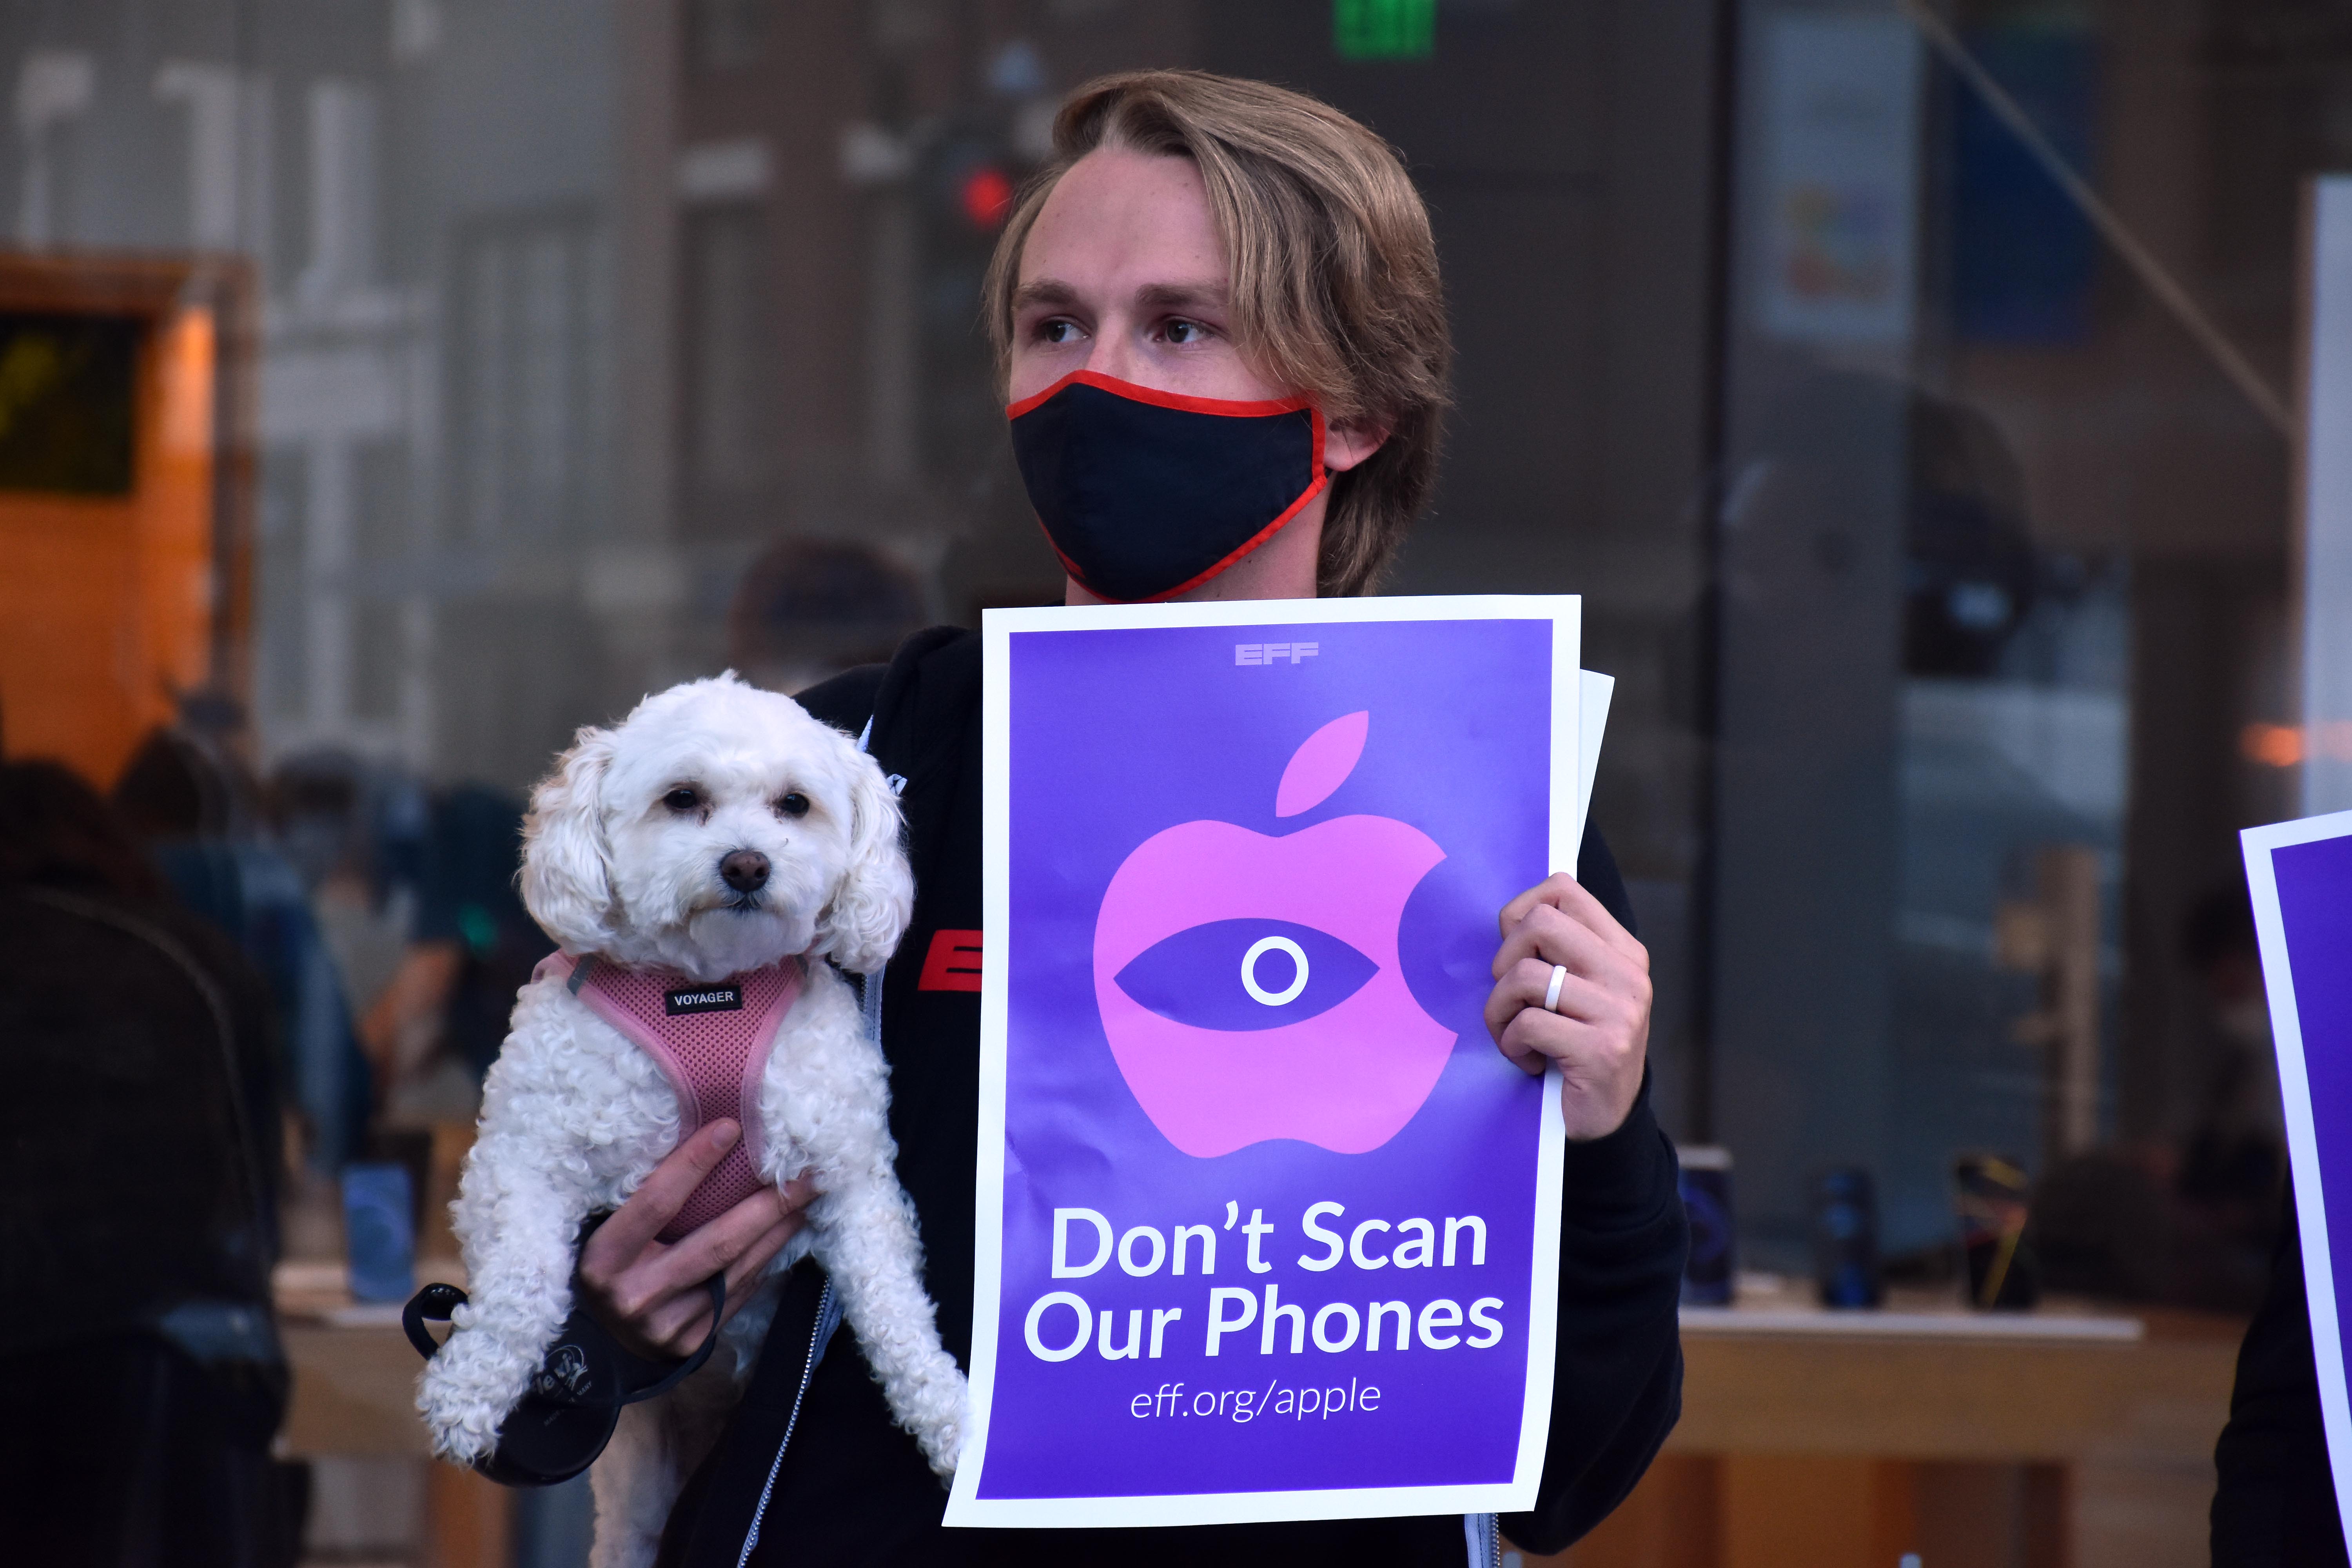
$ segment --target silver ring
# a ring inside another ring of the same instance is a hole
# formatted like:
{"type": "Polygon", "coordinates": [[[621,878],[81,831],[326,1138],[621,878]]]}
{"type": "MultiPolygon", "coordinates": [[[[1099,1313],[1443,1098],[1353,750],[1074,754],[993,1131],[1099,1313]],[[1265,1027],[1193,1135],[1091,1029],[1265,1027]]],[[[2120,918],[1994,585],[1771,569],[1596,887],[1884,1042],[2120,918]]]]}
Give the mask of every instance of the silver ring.
{"type": "Polygon", "coordinates": [[[1543,1005],[1546,1010],[1557,1013],[1559,1000],[1565,982],[1570,973],[1566,966],[1555,964],[1552,969],[1543,1005]]]}

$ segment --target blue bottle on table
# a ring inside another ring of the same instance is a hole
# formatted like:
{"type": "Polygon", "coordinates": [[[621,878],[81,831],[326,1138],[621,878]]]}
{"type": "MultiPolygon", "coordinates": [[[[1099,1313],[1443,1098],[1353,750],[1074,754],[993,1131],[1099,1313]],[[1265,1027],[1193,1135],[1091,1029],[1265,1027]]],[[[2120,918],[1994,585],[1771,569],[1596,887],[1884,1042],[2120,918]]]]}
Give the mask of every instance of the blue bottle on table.
{"type": "Polygon", "coordinates": [[[414,1198],[408,1167],[396,1163],[353,1163],[343,1169],[342,1190],[351,1290],[355,1300],[372,1302],[404,1300],[415,1289],[414,1198]]]}

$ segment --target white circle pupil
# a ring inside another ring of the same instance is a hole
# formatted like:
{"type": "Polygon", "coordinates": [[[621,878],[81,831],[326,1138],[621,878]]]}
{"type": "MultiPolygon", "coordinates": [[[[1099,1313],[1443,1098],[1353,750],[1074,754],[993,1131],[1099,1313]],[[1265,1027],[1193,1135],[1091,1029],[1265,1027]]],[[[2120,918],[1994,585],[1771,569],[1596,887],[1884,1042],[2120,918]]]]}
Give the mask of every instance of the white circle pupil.
{"type": "Polygon", "coordinates": [[[1253,944],[1244,956],[1241,966],[1241,978],[1245,990],[1254,1000],[1267,1006],[1281,1006],[1293,1001],[1302,994],[1307,983],[1309,971],[1307,955],[1298,944],[1286,937],[1268,936],[1253,944]],[[1255,972],[1259,960],[1273,951],[1286,954],[1294,964],[1294,973],[1287,986],[1279,992],[1269,991],[1260,984],[1255,972]]]}

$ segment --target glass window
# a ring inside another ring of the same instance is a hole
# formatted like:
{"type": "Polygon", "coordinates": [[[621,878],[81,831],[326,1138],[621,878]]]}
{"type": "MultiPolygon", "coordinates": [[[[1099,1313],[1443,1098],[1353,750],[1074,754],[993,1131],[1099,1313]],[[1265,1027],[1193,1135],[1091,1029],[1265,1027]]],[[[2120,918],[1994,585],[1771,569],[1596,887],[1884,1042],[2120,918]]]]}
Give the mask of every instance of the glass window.
{"type": "MultiPolygon", "coordinates": [[[[1187,65],[1297,86],[1366,121],[1400,148],[1434,221],[1458,348],[1441,488],[1381,591],[1582,593],[1588,665],[1618,679],[1593,817],[1624,874],[1656,979],[1652,1093],[1675,1139],[1729,1150],[1746,1267],[1808,1276],[1821,1175],[1869,1172],[1884,1256],[1900,1282],[1956,1289],[1956,1163],[2013,1158],[2034,1185],[2039,1280],[2053,1291],[2242,1310],[2261,1288],[2284,1173],[2277,1100],[2234,830],[2291,815],[2352,755],[2343,715],[2305,714],[2295,645],[2307,184],[2352,165],[2352,21],[2301,0],[2146,5],[2103,0],[82,0],[0,9],[0,653],[9,753],[55,752],[104,788],[163,731],[241,836],[299,876],[333,952],[353,1058],[302,1058],[313,1152],[465,1121],[532,931],[508,896],[524,794],[578,731],[676,681],[730,668],[785,690],[884,657],[908,631],[1063,593],[1009,454],[980,282],[1019,184],[1047,156],[1061,96],[1100,71],[1187,65]],[[404,1002],[425,950],[468,984],[404,1002]],[[373,1070],[399,1081],[357,1110],[335,1098],[373,1070]]],[[[341,1245],[316,1204],[297,1250],[341,1245]]]]}

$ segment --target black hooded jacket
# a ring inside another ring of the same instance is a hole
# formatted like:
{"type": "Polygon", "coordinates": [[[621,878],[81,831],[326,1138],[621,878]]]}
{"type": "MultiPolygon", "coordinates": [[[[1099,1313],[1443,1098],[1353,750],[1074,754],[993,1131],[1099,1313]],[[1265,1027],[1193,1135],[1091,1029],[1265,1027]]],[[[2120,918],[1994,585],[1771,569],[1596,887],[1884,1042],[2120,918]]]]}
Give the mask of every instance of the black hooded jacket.
{"type": "Polygon", "coordinates": [[[2272,1285],[2244,1339],[2238,1362],[2230,1417],[2216,1447],[2217,1490],[2210,1514],[2212,1568],[2346,1568],[2347,1558],[2325,1431],[2294,1193],[2291,1183],[2284,1196],[2284,1224],[2273,1252],[2272,1285]]]}
{"type": "MultiPolygon", "coordinates": [[[[1215,1561],[1226,1566],[1465,1563],[1466,1536],[1461,1516],[1148,1530],[1021,1531],[942,1529],[946,1494],[908,1436],[896,1426],[851,1334],[838,1334],[802,1387],[816,1290],[798,1279],[775,1319],[760,1373],[715,1453],[688,1484],[664,1542],[663,1564],[738,1563],[756,1517],[751,1564],[1153,1564],[1215,1561]]],[[[945,1346],[968,1367],[971,1329],[979,1063],[979,991],[956,974],[959,946],[977,947],[982,925],[980,637],[970,631],[940,627],[911,637],[890,664],[855,669],[801,695],[810,712],[854,736],[868,731],[868,749],[888,773],[900,776],[917,897],[912,923],[884,975],[881,1016],[899,1179],[919,1210],[929,1289],[945,1346]]],[[[1501,1520],[1509,1539],[1531,1551],[1556,1552],[1589,1531],[1633,1489],[1679,1415],[1682,1366],[1675,1310],[1687,1237],[1673,1151],[1651,1113],[1647,1089],[1619,1131],[1567,1148],[1557,1363],[1549,1441],[1537,1510],[1501,1520]]],[[[1587,835],[1579,878],[1629,930],[1634,922],[1621,877],[1603,842],[1587,835]]]]}

